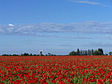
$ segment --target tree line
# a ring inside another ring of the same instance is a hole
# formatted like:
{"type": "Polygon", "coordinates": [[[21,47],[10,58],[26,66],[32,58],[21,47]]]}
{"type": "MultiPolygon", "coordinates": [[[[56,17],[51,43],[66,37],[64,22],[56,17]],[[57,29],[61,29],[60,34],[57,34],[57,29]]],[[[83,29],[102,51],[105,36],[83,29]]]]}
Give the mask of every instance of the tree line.
{"type": "MultiPolygon", "coordinates": [[[[22,54],[18,55],[20,54],[2,54],[2,56],[40,56],[40,54],[36,54],[28,53],[24,53],[22,54]]],[[[47,54],[44,55],[43,53],[41,56],[57,56],[54,54],[49,53],[47,54]]]]}
{"type": "MultiPolygon", "coordinates": [[[[89,50],[91,49],[85,50],[81,50],[77,49],[77,51],[73,51],[68,54],[71,55],[105,55],[102,48],[97,49],[99,50],[92,50],[94,49],[89,50]]],[[[106,55],[107,55],[107,54],[106,53],[106,55]]]]}
{"type": "MultiPolygon", "coordinates": [[[[91,49],[86,50],[82,50],[78,49],[75,51],[68,52],[70,53],[67,55],[63,55],[64,56],[73,56],[78,55],[76,56],[85,55],[112,55],[112,52],[107,53],[109,54],[104,54],[103,49],[101,48],[96,49],[98,50],[92,50],[94,49],[89,50],[91,49]]],[[[18,55],[20,54],[2,54],[2,56],[63,56],[61,55],[58,55],[50,53],[44,55],[44,53],[43,55],[41,51],[41,55],[39,54],[25,53],[18,55]]]]}

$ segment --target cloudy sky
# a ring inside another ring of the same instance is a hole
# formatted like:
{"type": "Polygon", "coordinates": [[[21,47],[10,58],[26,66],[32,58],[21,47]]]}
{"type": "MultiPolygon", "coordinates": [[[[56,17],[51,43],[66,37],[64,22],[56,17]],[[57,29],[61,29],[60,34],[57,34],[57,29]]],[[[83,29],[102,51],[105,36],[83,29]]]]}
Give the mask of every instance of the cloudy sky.
{"type": "Polygon", "coordinates": [[[106,54],[108,51],[112,51],[112,4],[112,0],[0,0],[0,54],[7,53],[22,53],[26,52],[30,53],[34,53],[38,54],[38,50],[43,50],[44,54],[45,54],[49,52],[56,54],[68,54],[70,51],[75,50],[78,48],[81,49],[92,49],[103,48],[106,54]]]}

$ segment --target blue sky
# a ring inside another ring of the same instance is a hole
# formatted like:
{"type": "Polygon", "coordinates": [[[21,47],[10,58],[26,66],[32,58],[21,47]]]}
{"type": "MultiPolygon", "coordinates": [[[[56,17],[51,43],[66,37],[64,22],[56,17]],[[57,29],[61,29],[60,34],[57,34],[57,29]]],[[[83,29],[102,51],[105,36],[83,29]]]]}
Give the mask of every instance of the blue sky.
{"type": "Polygon", "coordinates": [[[78,48],[83,49],[90,49],[95,48],[93,49],[102,48],[105,50],[105,53],[112,50],[112,42],[111,44],[112,38],[112,19],[111,21],[112,15],[112,10],[111,12],[112,6],[112,1],[110,0],[0,0],[0,49],[0,53],[22,53],[26,52],[33,53],[38,53],[39,50],[43,50],[44,54],[50,52],[56,54],[68,54],[70,51],[75,50],[78,48]]]}

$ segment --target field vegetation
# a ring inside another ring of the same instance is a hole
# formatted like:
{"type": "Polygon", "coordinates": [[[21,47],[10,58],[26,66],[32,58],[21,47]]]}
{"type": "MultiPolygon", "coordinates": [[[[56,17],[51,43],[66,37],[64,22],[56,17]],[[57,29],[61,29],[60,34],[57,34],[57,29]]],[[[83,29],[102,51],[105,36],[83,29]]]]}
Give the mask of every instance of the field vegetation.
{"type": "Polygon", "coordinates": [[[0,84],[111,84],[112,82],[112,57],[110,56],[0,56],[0,84]]]}

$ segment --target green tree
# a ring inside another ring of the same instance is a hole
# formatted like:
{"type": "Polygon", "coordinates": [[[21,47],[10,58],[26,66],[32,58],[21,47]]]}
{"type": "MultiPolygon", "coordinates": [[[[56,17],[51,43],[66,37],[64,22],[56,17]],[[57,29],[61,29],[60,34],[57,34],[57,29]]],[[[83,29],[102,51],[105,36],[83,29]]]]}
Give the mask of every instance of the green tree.
{"type": "Polygon", "coordinates": [[[109,52],[109,55],[112,55],[112,52],[109,52]]]}
{"type": "Polygon", "coordinates": [[[100,48],[98,49],[99,55],[104,55],[103,50],[104,49],[100,48]]]}
{"type": "Polygon", "coordinates": [[[91,51],[91,52],[93,56],[94,51],[93,48],[91,51]]]}
{"type": "Polygon", "coordinates": [[[80,51],[81,50],[77,49],[77,55],[80,55],[80,51]]]}
{"type": "Polygon", "coordinates": [[[74,51],[73,51],[68,54],[70,55],[76,55],[78,54],[74,51]]]}
{"type": "Polygon", "coordinates": [[[17,54],[12,54],[12,56],[20,56],[17,54]]]}
{"type": "Polygon", "coordinates": [[[97,50],[93,52],[93,55],[100,55],[98,51],[97,50]]]}
{"type": "Polygon", "coordinates": [[[29,54],[27,53],[23,53],[25,54],[21,54],[21,56],[29,56],[29,54]]]}

